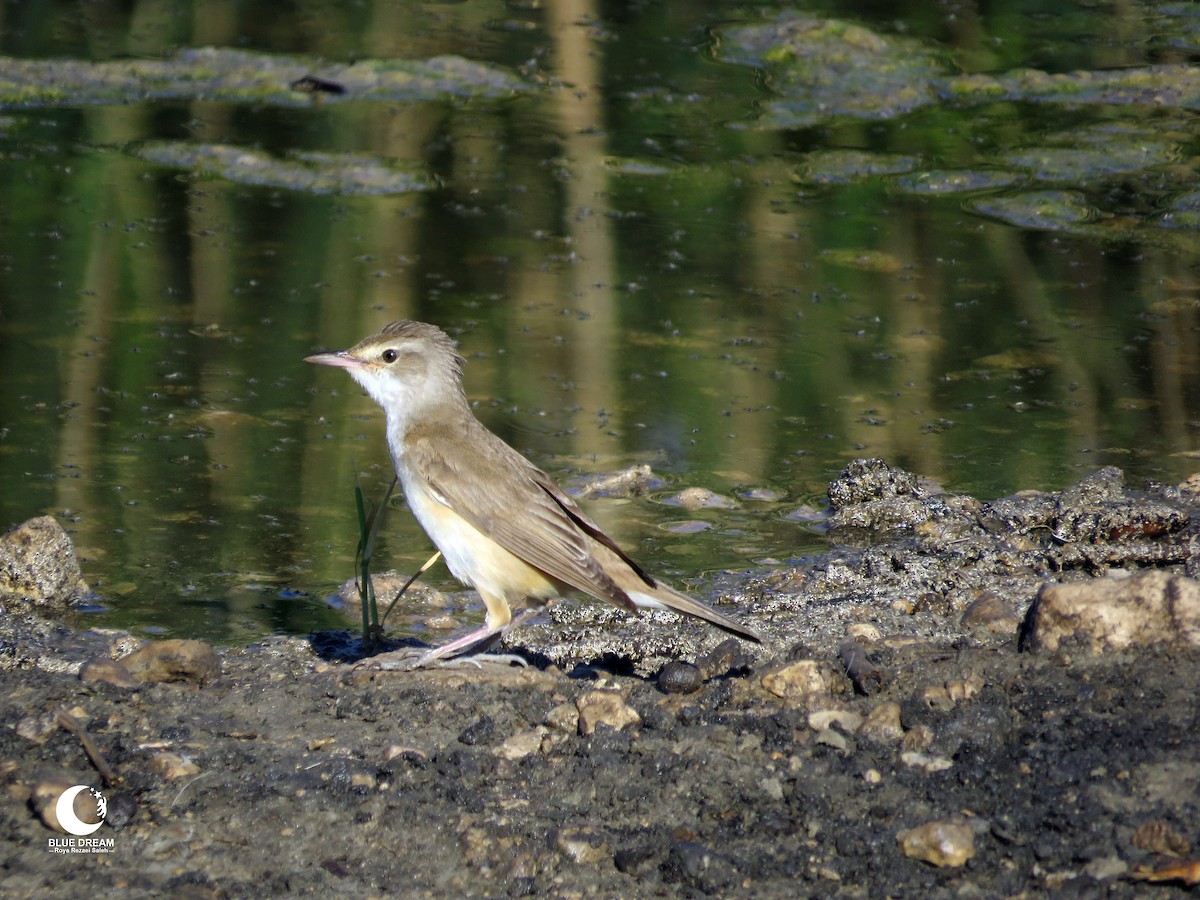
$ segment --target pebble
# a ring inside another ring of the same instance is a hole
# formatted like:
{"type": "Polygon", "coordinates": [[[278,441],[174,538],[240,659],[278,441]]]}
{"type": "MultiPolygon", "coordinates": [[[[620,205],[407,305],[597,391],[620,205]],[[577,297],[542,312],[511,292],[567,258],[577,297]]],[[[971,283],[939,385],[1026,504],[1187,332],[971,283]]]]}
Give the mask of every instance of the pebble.
{"type": "Polygon", "coordinates": [[[1016,633],[1020,623],[1015,610],[1009,602],[993,591],[982,591],[977,598],[970,603],[962,615],[960,622],[964,627],[996,634],[1012,635],[1016,633]]]}
{"type": "Polygon", "coordinates": [[[604,724],[620,731],[630,725],[640,724],[641,719],[637,712],[624,701],[620,694],[610,691],[596,690],[577,698],[576,705],[579,714],[578,727],[580,735],[586,736],[594,733],[598,725],[604,724]]]}
{"type": "Polygon", "coordinates": [[[121,662],[104,657],[99,657],[87,661],[81,667],[79,676],[82,681],[89,682],[102,682],[111,684],[121,688],[133,690],[140,688],[143,683],[134,677],[127,667],[121,662]]]}
{"type": "Polygon", "coordinates": [[[496,756],[512,761],[516,761],[540,752],[542,748],[543,741],[548,731],[543,725],[538,727],[517,733],[507,738],[493,751],[496,756]]]}
{"type": "Polygon", "coordinates": [[[770,693],[785,700],[804,701],[815,701],[819,698],[826,698],[833,695],[838,682],[835,674],[827,664],[814,660],[800,660],[769,671],[762,676],[760,683],[770,693]]]}
{"type": "Polygon", "coordinates": [[[726,509],[733,509],[738,507],[737,502],[730,498],[700,487],[690,487],[682,490],[664,501],[666,504],[678,506],[691,511],[707,508],[726,509]]]}
{"type": "Polygon", "coordinates": [[[564,733],[576,733],[579,728],[579,710],[575,704],[563,702],[550,709],[545,718],[545,724],[551,728],[564,733]]]}
{"type": "Polygon", "coordinates": [[[15,729],[17,735],[36,744],[44,744],[59,728],[55,712],[48,712],[35,715],[26,716],[19,720],[15,729]]]}
{"type": "Polygon", "coordinates": [[[1064,639],[1079,636],[1088,642],[1094,654],[1137,647],[1172,645],[1200,646],[1200,581],[1160,571],[1152,571],[1121,579],[1098,578],[1084,582],[1042,585],[1027,617],[1021,642],[1022,648],[1037,651],[1055,651],[1064,639]]]}
{"type": "Polygon", "coordinates": [[[1135,830],[1131,838],[1131,844],[1140,849],[1155,853],[1180,857],[1187,856],[1191,849],[1189,841],[1167,822],[1160,820],[1152,820],[1144,823],[1135,830]]]}
{"type": "Polygon", "coordinates": [[[811,712],[808,716],[807,721],[808,725],[812,730],[820,732],[837,725],[843,732],[850,733],[857,731],[863,722],[863,717],[855,711],[835,708],[811,712]]]}
{"type": "Polygon", "coordinates": [[[877,627],[869,623],[856,623],[847,627],[846,632],[847,637],[868,644],[877,642],[881,640],[882,636],[877,627]]]}
{"type": "Polygon", "coordinates": [[[196,775],[201,771],[200,767],[194,763],[176,754],[168,752],[160,752],[151,757],[148,763],[150,771],[167,781],[196,775]]]}
{"type": "MultiPolygon", "coordinates": [[[[29,802],[45,826],[60,833],[68,833],[59,821],[56,808],[59,799],[64,792],[80,782],[66,776],[56,776],[39,782],[31,791],[29,802]]],[[[97,821],[96,802],[89,791],[82,791],[75,797],[74,808],[77,816],[84,822],[91,823],[97,821]]]]}
{"type": "Polygon", "coordinates": [[[606,834],[598,829],[585,826],[559,828],[554,841],[558,849],[576,864],[594,864],[612,858],[612,849],[606,834]]]}
{"type": "Polygon", "coordinates": [[[905,733],[901,741],[901,747],[902,751],[922,752],[931,746],[935,737],[933,730],[930,726],[923,724],[916,724],[905,733]]]}
{"type": "Polygon", "coordinates": [[[681,661],[669,661],[658,674],[658,686],[666,694],[688,694],[696,692],[703,686],[704,678],[699,668],[691,664],[681,661]]]}
{"type": "Polygon", "coordinates": [[[132,676],[143,682],[184,682],[202,685],[220,675],[220,666],[216,655],[211,646],[201,641],[185,639],[172,639],[149,643],[120,660],[132,676]]]}
{"type": "Polygon", "coordinates": [[[904,765],[918,770],[927,775],[952,768],[953,762],[948,758],[915,751],[907,751],[900,754],[900,760],[904,765]]]}
{"type": "Polygon", "coordinates": [[[974,831],[967,823],[956,820],[931,821],[921,826],[900,832],[897,836],[901,851],[906,857],[923,861],[941,867],[960,867],[975,855],[974,840],[974,831]]]}
{"type": "Polygon", "coordinates": [[[898,703],[891,701],[885,701],[877,705],[868,713],[858,731],[859,735],[876,743],[889,744],[901,742],[905,735],[901,718],[901,708],[898,703]]]}

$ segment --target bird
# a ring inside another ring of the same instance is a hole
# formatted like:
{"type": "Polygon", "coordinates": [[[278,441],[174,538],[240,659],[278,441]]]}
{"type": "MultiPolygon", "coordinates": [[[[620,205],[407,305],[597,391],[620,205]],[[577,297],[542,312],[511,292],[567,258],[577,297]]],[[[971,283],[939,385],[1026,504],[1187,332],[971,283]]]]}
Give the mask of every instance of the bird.
{"type": "Polygon", "coordinates": [[[503,631],[550,600],[577,591],[635,614],[644,609],[665,609],[703,620],[742,639],[762,643],[761,635],[730,617],[646,574],[552,478],[482,424],[471,409],[464,388],[464,361],[451,337],[434,324],[399,319],[347,349],[305,356],[305,362],[344,369],[384,411],[389,451],[409,509],[441,553],[453,577],[479,593],[487,610],[484,626],[423,653],[416,666],[487,655],[477,652],[491,645],[503,631]]]}

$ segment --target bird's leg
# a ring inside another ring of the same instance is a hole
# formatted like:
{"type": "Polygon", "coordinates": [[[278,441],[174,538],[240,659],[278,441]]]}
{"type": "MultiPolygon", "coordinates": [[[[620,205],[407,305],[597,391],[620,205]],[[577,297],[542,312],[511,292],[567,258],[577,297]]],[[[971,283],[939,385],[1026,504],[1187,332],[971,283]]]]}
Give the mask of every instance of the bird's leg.
{"type": "Polygon", "coordinates": [[[525,609],[510,621],[498,626],[489,624],[469,632],[445,644],[423,651],[411,648],[384,653],[363,661],[359,665],[387,670],[407,670],[430,667],[455,666],[467,664],[479,666],[488,661],[508,665],[516,664],[524,667],[529,664],[523,657],[513,654],[496,654],[483,652],[507,630],[533,616],[535,610],[525,609]]]}

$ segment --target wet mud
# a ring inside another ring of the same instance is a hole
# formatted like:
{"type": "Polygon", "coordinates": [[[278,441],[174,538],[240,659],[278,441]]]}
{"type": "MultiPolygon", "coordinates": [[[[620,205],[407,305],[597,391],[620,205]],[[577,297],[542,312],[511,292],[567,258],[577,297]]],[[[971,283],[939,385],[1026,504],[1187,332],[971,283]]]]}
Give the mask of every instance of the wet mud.
{"type": "Polygon", "coordinates": [[[219,651],[188,640],[143,647],[130,636],[80,629],[20,578],[2,586],[0,770],[8,797],[0,807],[0,888],[6,896],[119,894],[134,897],[353,896],[758,897],[1003,896],[1174,897],[1194,894],[1200,797],[1197,709],[1200,666],[1200,585],[1194,580],[1200,495],[1184,486],[1127,486],[1118,470],[1106,469],[1059,493],[1026,493],[989,502],[947,494],[875,459],[853,463],[831,486],[829,552],[797,566],[729,577],[707,595],[769,637],[759,648],[664,614],[633,620],[590,603],[565,603],[505,638],[529,663],[385,673],[354,664],[356,645],[348,633],[276,638],[219,651]],[[106,795],[109,852],[62,854],[41,800],[58,783],[95,785],[106,795]]]}

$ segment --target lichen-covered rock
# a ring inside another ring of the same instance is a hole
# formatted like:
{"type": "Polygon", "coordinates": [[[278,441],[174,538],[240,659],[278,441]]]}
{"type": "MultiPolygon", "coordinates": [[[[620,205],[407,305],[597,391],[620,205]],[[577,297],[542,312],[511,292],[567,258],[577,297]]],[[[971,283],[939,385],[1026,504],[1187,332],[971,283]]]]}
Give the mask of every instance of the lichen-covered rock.
{"type": "Polygon", "coordinates": [[[61,612],[89,591],[82,574],[70,538],[54,518],[43,516],[28,520],[0,537],[0,597],[16,597],[40,607],[61,612]]]}
{"type": "Polygon", "coordinates": [[[1076,637],[1086,640],[1094,653],[1160,645],[1200,646],[1200,581],[1158,570],[1125,578],[1105,578],[1073,583],[1043,585],[1022,626],[1022,649],[1055,651],[1064,640],[1076,637]]]}

